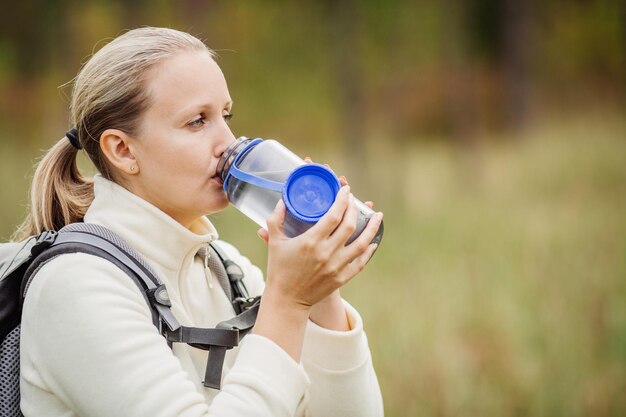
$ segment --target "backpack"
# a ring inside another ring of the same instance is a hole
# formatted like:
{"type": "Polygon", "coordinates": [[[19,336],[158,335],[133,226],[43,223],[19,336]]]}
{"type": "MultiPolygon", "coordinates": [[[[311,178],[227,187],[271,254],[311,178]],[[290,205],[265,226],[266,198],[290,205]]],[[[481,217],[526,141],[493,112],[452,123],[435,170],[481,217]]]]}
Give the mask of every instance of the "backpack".
{"type": "MultiPolygon", "coordinates": [[[[29,286],[37,272],[46,262],[60,255],[70,253],[85,253],[100,257],[113,263],[127,274],[139,288],[151,310],[153,323],[171,348],[173,343],[184,343],[209,352],[203,385],[210,388],[220,389],[221,376],[226,350],[238,345],[240,341],[254,326],[260,302],[260,297],[250,298],[242,280],[244,276],[242,269],[229,258],[217,244],[211,243],[208,256],[217,258],[222,262],[212,262],[213,271],[217,276],[228,276],[229,288],[222,284],[223,289],[230,298],[237,316],[218,324],[215,328],[198,328],[181,326],[170,310],[171,304],[165,286],[144,259],[118,235],[101,226],[84,223],[75,223],[66,226],[57,232],[46,231],[23,242],[0,244],[0,416],[20,417],[19,360],[20,325],[23,301],[29,286]]],[[[217,279],[222,283],[227,279],[217,279]]]]}

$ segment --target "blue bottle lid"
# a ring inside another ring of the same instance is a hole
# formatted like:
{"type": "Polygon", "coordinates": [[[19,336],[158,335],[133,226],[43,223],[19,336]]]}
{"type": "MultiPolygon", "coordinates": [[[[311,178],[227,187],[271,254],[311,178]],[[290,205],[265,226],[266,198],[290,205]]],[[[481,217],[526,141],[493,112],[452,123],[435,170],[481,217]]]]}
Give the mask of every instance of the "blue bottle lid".
{"type": "Polygon", "coordinates": [[[334,202],[337,194],[341,186],[339,180],[331,170],[322,165],[312,163],[303,165],[297,168],[290,174],[285,183],[282,192],[282,196],[288,212],[298,221],[309,223],[315,223],[327,212],[334,202]]]}

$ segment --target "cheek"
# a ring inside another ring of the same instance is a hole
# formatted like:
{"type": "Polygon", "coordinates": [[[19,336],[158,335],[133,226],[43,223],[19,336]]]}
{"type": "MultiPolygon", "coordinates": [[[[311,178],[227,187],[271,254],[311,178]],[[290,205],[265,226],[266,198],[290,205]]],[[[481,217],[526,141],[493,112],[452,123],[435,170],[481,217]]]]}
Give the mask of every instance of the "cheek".
{"type": "Polygon", "coordinates": [[[153,168],[161,172],[162,176],[166,176],[179,181],[194,182],[203,181],[206,177],[208,171],[209,165],[205,157],[200,154],[187,151],[188,152],[173,152],[157,161],[156,160],[153,168]]]}
{"type": "Polygon", "coordinates": [[[213,188],[210,179],[210,166],[205,157],[199,154],[184,156],[179,157],[177,161],[172,163],[171,169],[167,170],[171,173],[168,181],[171,187],[174,187],[174,192],[187,201],[207,200],[207,194],[212,194],[213,188]]]}
{"type": "Polygon", "coordinates": [[[169,158],[154,158],[145,168],[144,184],[152,195],[158,196],[158,199],[168,206],[184,207],[196,205],[200,203],[206,193],[206,183],[203,179],[202,168],[196,161],[190,161],[184,157],[171,155],[169,158]]]}
{"type": "Polygon", "coordinates": [[[169,136],[170,141],[163,140],[163,135],[158,137],[158,143],[153,143],[153,148],[146,151],[150,153],[145,159],[142,169],[146,175],[146,179],[152,192],[170,200],[169,204],[194,205],[206,206],[211,197],[215,198],[215,190],[210,185],[211,154],[203,147],[187,143],[187,146],[173,146],[172,141],[177,136],[173,134],[169,136]]]}

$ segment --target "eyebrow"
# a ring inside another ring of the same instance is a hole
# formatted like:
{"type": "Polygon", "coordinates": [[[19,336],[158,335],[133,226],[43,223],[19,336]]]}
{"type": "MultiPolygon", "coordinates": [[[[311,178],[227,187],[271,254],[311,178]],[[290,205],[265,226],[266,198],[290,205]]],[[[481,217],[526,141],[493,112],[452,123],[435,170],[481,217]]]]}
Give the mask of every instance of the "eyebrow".
{"type": "MultiPolygon", "coordinates": [[[[210,112],[214,110],[214,106],[210,103],[204,103],[202,104],[195,104],[184,107],[180,110],[174,113],[175,118],[184,118],[185,115],[194,113],[198,110],[206,110],[210,112]]],[[[233,106],[233,102],[234,101],[230,100],[225,103],[224,108],[230,108],[233,106]]]]}

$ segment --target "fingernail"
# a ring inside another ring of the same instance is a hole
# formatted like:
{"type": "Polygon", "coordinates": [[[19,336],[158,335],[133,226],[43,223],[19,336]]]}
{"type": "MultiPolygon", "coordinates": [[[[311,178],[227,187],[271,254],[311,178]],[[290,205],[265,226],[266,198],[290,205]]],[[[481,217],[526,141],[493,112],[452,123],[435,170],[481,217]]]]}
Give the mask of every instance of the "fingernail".
{"type": "Polygon", "coordinates": [[[342,175],[339,177],[340,180],[347,181],[346,177],[342,175]]]}
{"type": "Polygon", "coordinates": [[[378,245],[377,243],[373,243],[369,246],[371,246],[373,251],[377,249],[378,245]]]}

